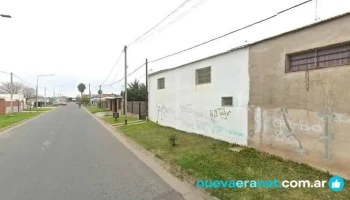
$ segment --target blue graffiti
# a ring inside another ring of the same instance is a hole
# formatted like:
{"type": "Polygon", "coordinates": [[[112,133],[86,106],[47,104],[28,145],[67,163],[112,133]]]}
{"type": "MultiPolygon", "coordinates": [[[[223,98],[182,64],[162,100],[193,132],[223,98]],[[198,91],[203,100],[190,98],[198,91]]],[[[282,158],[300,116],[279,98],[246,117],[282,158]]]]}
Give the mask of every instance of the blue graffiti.
{"type": "Polygon", "coordinates": [[[229,128],[225,127],[221,125],[213,124],[212,128],[212,132],[215,133],[227,133],[231,135],[240,137],[244,137],[244,134],[242,132],[229,128]]]}
{"type": "Polygon", "coordinates": [[[187,121],[182,121],[182,125],[190,129],[195,129],[195,128],[194,124],[191,123],[187,121]]]}

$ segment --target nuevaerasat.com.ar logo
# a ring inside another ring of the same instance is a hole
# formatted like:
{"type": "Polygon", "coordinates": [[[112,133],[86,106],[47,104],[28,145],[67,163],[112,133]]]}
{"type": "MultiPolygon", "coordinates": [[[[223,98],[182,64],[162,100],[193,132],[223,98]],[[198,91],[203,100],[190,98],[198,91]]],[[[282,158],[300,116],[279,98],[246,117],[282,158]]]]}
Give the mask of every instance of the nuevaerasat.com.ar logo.
{"type": "Polygon", "coordinates": [[[327,180],[280,180],[276,179],[262,180],[196,180],[196,187],[199,188],[255,188],[268,188],[266,189],[275,188],[311,188],[315,189],[320,188],[327,188],[327,184],[330,190],[334,192],[339,192],[343,190],[345,183],[344,179],[339,176],[334,176],[327,180]]]}
{"type": "Polygon", "coordinates": [[[344,185],[345,184],[343,179],[339,176],[333,176],[333,177],[329,179],[328,184],[330,190],[334,192],[339,192],[343,189],[344,185]]]}

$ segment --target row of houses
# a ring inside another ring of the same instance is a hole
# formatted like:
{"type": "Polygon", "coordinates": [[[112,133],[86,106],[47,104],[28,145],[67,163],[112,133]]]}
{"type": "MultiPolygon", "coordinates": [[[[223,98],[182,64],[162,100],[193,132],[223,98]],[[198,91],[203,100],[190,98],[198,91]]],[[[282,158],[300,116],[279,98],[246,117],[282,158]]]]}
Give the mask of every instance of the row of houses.
{"type": "Polygon", "coordinates": [[[350,13],[341,15],[269,38],[180,66],[156,72],[149,75],[149,97],[149,119],[162,125],[214,138],[232,143],[248,146],[292,160],[305,163],[350,178],[350,133],[350,78],[350,13]]]}
{"type": "MultiPolygon", "coordinates": [[[[41,107],[45,105],[49,105],[58,104],[66,99],[62,97],[58,98],[48,97],[46,98],[42,97],[38,97],[38,99],[34,98],[36,97],[26,99],[23,94],[13,94],[13,99],[12,97],[13,103],[13,108],[14,106],[13,112],[19,112],[30,107],[36,107],[36,102],[38,102],[38,107],[41,107]]],[[[11,95],[9,94],[0,94],[0,114],[4,114],[12,112],[11,111],[11,95]]]]}

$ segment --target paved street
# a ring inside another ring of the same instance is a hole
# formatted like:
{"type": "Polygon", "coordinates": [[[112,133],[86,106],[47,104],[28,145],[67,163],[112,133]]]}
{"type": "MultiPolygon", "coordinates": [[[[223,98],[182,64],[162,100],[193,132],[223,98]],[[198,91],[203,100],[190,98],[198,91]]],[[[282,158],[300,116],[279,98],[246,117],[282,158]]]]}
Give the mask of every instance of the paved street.
{"type": "Polygon", "coordinates": [[[182,199],[181,195],[168,186],[159,176],[150,169],[85,111],[73,103],[66,106],[60,107],[28,123],[0,136],[0,200],[98,200],[133,199],[137,200],[144,199],[182,199]]]}

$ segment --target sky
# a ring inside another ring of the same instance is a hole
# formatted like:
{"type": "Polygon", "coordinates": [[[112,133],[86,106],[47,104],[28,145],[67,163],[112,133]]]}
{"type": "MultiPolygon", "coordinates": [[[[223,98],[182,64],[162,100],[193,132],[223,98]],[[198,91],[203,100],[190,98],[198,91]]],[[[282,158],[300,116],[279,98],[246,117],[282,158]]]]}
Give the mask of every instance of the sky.
{"type": "MultiPolygon", "coordinates": [[[[143,34],[184,2],[184,0],[130,0],[126,1],[116,0],[30,0],[0,0],[0,14],[10,14],[12,19],[0,18],[0,71],[11,72],[15,74],[14,81],[36,85],[37,75],[54,74],[54,76],[40,76],[39,81],[39,94],[44,95],[45,86],[47,90],[47,96],[53,96],[53,92],[74,97],[79,94],[76,86],[80,83],[84,83],[87,87],[86,94],[90,83],[92,94],[97,94],[99,85],[107,85],[123,78],[124,74],[125,59],[123,54],[116,65],[117,59],[124,47],[143,34]]],[[[145,59],[153,60],[216,37],[272,15],[291,6],[301,3],[304,0],[247,0],[243,1],[223,0],[189,0],[186,4],[157,27],[138,41],[127,47],[127,59],[128,73],[145,63],[145,59]]],[[[350,11],[350,0],[317,0],[317,10],[315,0],[302,6],[282,14],[268,21],[178,55],[148,65],[149,73],[168,68],[174,67],[231,49],[235,47],[250,43],[315,22],[326,19],[350,11]]],[[[124,86],[124,80],[110,86],[101,87],[104,93],[120,94],[124,86]]],[[[145,66],[127,78],[129,83],[136,79],[145,82],[145,66]]],[[[0,82],[9,81],[11,76],[0,72],[0,82]]]]}

